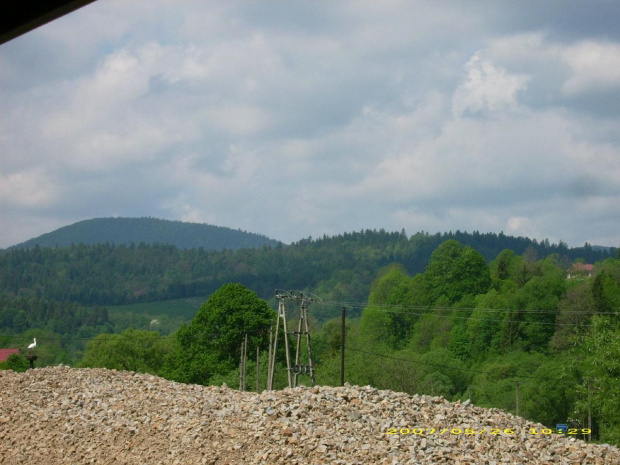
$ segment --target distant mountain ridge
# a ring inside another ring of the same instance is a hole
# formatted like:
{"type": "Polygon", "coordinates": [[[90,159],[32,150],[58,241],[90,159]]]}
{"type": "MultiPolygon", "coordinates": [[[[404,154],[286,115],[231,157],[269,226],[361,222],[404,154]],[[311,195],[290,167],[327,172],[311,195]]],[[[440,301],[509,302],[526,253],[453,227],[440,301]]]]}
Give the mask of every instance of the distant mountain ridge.
{"type": "Polygon", "coordinates": [[[66,247],[72,244],[89,244],[107,243],[119,245],[124,245],[145,243],[152,244],[156,243],[173,245],[181,249],[202,248],[206,250],[221,250],[225,249],[234,250],[261,247],[265,245],[276,247],[280,242],[262,235],[213,225],[158,219],[149,217],[135,218],[98,218],[81,221],[42,235],[9,248],[31,248],[37,245],[44,247],[66,247]]]}

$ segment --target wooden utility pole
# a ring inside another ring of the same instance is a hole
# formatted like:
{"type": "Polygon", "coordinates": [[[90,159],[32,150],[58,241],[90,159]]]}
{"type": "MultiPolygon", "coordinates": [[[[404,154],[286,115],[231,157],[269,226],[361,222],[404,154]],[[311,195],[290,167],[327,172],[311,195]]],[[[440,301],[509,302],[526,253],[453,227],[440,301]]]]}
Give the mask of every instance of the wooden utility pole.
{"type": "Polygon", "coordinates": [[[244,342],[242,342],[240,352],[240,363],[239,368],[240,366],[239,372],[240,370],[239,386],[239,390],[242,391],[243,389],[243,363],[244,353],[243,355],[244,347],[244,342]]]}
{"type": "Polygon", "coordinates": [[[34,363],[38,358],[36,355],[30,354],[27,357],[26,355],[26,359],[29,360],[29,367],[30,369],[34,369],[34,363]]]}
{"type": "Polygon", "coordinates": [[[247,352],[248,338],[246,333],[245,337],[241,347],[240,371],[240,377],[239,390],[243,391],[245,390],[246,374],[246,366],[247,352]]]}
{"type": "Polygon", "coordinates": [[[259,393],[260,391],[260,359],[259,348],[257,345],[256,350],[256,392],[259,393]]]}
{"type": "Polygon", "coordinates": [[[303,323],[306,318],[304,303],[302,300],[300,308],[300,313],[297,332],[295,332],[296,338],[296,351],[295,358],[293,383],[293,387],[297,386],[299,371],[299,364],[301,343],[302,327],[303,323]]]}
{"type": "Polygon", "coordinates": [[[518,384],[518,380],[515,380],[516,399],[516,416],[519,416],[519,397],[518,384]]]}
{"type": "Polygon", "coordinates": [[[243,389],[245,392],[246,386],[246,376],[247,372],[246,368],[247,360],[248,338],[248,336],[246,332],[245,337],[243,355],[244,353],[243,365],[243,389]]]}
{"type": "Polygon", "coordinates": [[[270,390],[272,389],[271,384],[271,365],[272,349],[273,329],[273,325],[270,326],[269,339],[268,359],[267,366],[268,364],[267,371],[266,390],[270,390]]]}
{"type": "Polygon", "coordinates": [[[283,330],[284,336],[285,350],[287,365],[288,386],[292,387],[290,360],[288,337],[287,328],[285,299],[290,297],[289,293],[281,294],[276,290],[276,296],[279,300],[278,309],[278,318],[276,324],[276,328],[271,355],[270,365],[269,390],[273,389],[273,382],[275,367],[275,363],[277,355],[277,342],[279,333],[280,323],[282,321],[283,330]]]}
{"type": "Polygon", "coordinates": [[[344,306],[342,307],[341,328],[341,355],[340,378],[340,385],[344,387],[345,373],[345,334],[346,312],[346,307],[344,306]]]}
{"type": "Polygon", "coordinates": [[[281,321],[283,329],[288,381],[288,387],[295,387],[297,384],[297,379],[299,374],[310,374],[313,387],[315,384],[315,380],[310,334],[307,313],[307,302],[320,302],[320,299],[312,297],[306,293],[295,291],[282,291],[276,289],[276,297],[278,300],[278,311],[275,335],[273,341],[273,345],[270,344],[270,356],[268,372],[268,380],[267,385],[269,390],[273,389],[273,382],[277,352],[277,343],[281,321]],[[298,330],[294,333],[297,337],[297,343],[295,361],[294,367],[291,365],[286,316],[286,309],[285,300],[300,300],[300,319],[298,325],[298,330]],[[300,355],[301,339],[302,333],[306,335],[307,348],[308,354],[308,364],[300,365],[300,355]],[[291,372],[295,373],[293,381],[291,372]]]}
{"type": "Polygon", "coordinates": [[[298,331],[296,331],[297,341],[295,364],[289,369],[295,373],[294,378],[293,387],[297,386],[297,383],[299,374],[310,374],[312,386],[315,386],[315,378],[312,354],[311,340],[308,321],[307,310],[307,302],[320,302],[320,299],[313,297],[307,293],[293,291],[288,293],[289,298],[300,301],[300,318],[298,326],[298,331]],[[302,365],[300,362],[301,336],[306,335],[306,343],[308,355],[308,363],[302,365]]]}
{"type": "Polygon", "coordinates": [[[588,377],[587,383],[588,401],[588,427],[590,431],[588,435],[588,442],[592,443],[591,442],[592,419],[591,414],[591,381],[588,377]]]}

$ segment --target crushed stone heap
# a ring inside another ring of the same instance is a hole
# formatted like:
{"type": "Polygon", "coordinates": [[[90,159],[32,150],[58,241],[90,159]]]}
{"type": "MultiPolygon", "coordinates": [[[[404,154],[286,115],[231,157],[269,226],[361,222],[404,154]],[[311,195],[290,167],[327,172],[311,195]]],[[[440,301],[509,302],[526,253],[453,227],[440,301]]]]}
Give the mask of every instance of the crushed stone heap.
{"type": "Polygon", "coordinates": [[[122,464],[321,464],[325,463],[344,464],[520,464],[620,464],[620,450],[612,446],[588,444],[574,436],[541,433],[543,426],[495,409],[489,409],[449,402],[439,397],[414,396],[366,387],[302,387],[258,394],[219,387],[180,384],[149,375],[102,369],[77,369],[56,367],[30,370],[23,374],[0,370],[0,464],[38,463],[53,464],[84,463],[122,464]]]}

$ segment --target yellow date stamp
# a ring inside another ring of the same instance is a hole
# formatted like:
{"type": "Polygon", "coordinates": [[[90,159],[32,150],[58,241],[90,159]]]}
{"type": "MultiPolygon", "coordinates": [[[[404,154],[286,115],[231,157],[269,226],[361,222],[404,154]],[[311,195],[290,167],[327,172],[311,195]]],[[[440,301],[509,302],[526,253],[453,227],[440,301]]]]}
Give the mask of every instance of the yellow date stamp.
{"type": "Polygon", "coordinates": [[[452,428],[410,428],[405,427],[401,428],[387,428],[386,433],[389,435],[410,435],[408,434],[417,435],[474,435],[489,434],[498,435],[503,434],[513,435],[515,434],[515,430],[511,428],[502,429],[494,428],[481,428],[477,429],[456,427],[452,428]]]}
{"type": "MultiPolygon", "coordinates": [[[[487,434],[492,435],[516,435],[518,431],[514,428],[463,428],[459,427],[449,428],[423,428],[419,427],[413,428],[404,427],[402,428],[387,428],[385,432],[389,435],[415,435],[419,436],[436,435],[467,435],[471,436],[487,434]]],[[[586,435],[591,433],[591,429],[585,428],[574,428],[555,430],[548,428],[530,428],[524,431],[530,435],[534,436],[560,434],[563,435],[586,435]]]]}

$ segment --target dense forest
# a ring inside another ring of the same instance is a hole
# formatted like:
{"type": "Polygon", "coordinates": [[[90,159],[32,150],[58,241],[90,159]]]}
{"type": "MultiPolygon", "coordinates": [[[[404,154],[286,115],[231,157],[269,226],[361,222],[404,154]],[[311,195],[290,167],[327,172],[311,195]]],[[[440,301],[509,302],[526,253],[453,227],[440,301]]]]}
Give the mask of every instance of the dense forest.
{"type": "MultiPolygon", "coordinates": [[[[291,245],[229,251],[182,250],[165,245],[75,245],[70,247],[12,250],[0,257],[0,347],[22,347],[22,355],[13,355],[1,368],[25,369],[24,348],[32,337],[40,338],[39,364],[66,363],[78,366],[99,366],[152,373],[182,382],[239,386],[239,348],[247,333],[251,355],[258,347],[260,366],[266,367],[270,326],[274,319],[274,288],[306,290],[324,298],[309,309],[317,383],[338,385],[340,378],[341,308],[346,308],[345,380],[351,383],[408,392],[443,396],[451,400],[470,400],[476,405],[502,408],[553,428],[559,422],[586,429],[590,415],[594,440],[620,444],[620,257],[616,249],[574,248],[501,235],[457,232],[433,235],[365,231],[317,239],[307,239],[291,245]],[[164,331],[155,323],[122,318],[110,303],[124,303],[202,294],[204,304],[192,318],[185,307],[177,312],[188,317],[173,330],[164,331]],[[577,267],[568,279],[568,267],[589,262],[593,267],[577,267]]],[[[287,385],[283,339],[280,333],[275,387],[287,385]]],[[[254,386],[256,364],[253,354],[247,362],[247,386],[254,386]]],[[[289,305],[289,333],[296,330],[296,305],[289,305]]],[[[260,385],[266,386],[266,370],[261,371],[260,385]]],[[[307,361],[307,352],[301,344],[302,363],[307,361]]],[[[308,376],[299,376],[302,383],[309,384],[308,376]]],[[[296,349],[292,338],[291,356],[296,349]]]]}
{"type": "Polygon", "coordinates": [[[202,248],[210,250],[236,249],[278,245],[278,242],[265,236],[213,225],[174,221],[152,218],[120,218],[100,218],[85,220],[58,229],[14,246],[16,248],[31,248],[37,245],[44,247],[65,247],[75,244],[90,244],[107,243],[119,245],[126,245],[143,243],[154,244],[158,243],[173,245],[181,249],[196,248],[202,248]]]}
{"type": "MultiPolygon", "coordinates": [[[[559,245],[502,235],[458,232],[430,235],[422,232],[409,237],[404,233],[369,230],[318,239],[305,239],[288,246],[280,244],[272,248],[266,246],[256,249],[212,251],[201,249],[183,250],[171,245],[142,243],[129,245],[101,244],[50,248],[36,246],[30,249],[12,249],[0,256],[0,296],[33,298],[75,302],[88,306],[107,306],[209,295],[225,283],[238,282],[255,291],[262,298],[271,298],[276,288],[308,290],[322,296],[325,301],[365,301],[377,269],[394,262],[402,264],[410,275],[423,272],[434,250],[444,241],[452,239],[478,250],[488,262],[506,248],[518,254],[526,253],[535,258],[556,254],[561,266],[567,268],[576,258],[591,263],[615,255],[616,249],[598,250],[591,247],[569,248],[563,243],[559,245]]],[[[332,315],[328,312],[317,317],[322,320],[332,315]]]]}
{"type": "MultiPolygon", "coordinates": [[[[521,401],[519,414],[553,428],[557,423],[568,423],[576,427],[587,427],[588,409],[590,405],[595,437],[604,442],[620,443],[620,388],[616,380],[620,373],[620,259],[610,259],[598,263],[593,276],[582,275],[568,280],[563,265],[553,256],[539,260],[507,250],[502,251],[488,266],[477,252],[454,241],[447,241],[436,249],[425,272],[411,277],[402,266],[395,265],[384,270],[378,275],[361,318],[352,324],[347,355],[350,359],[348,380],[356,384],[366,384],[403,391],[441,395],[453,400],[470,398],[477,405],[502,408],[516,413],[517,389],[521,401]]],[[[320,382],[334,382],[339,361],[336,355],[337,320],[324,325],[318,339],[327,345],[319,378],[320,382]]]]}

